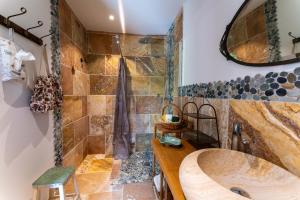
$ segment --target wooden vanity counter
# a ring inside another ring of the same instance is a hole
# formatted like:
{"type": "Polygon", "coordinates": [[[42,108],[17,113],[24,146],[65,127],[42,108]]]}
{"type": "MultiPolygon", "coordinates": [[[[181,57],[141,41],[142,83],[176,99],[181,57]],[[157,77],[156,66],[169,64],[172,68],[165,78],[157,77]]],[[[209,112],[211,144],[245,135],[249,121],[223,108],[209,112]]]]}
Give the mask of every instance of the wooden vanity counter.
{"type": "Polygon", "coordinates": [[[186,156],[195,151],[197,150],[187,142],[183,140],[182,143],[183,143],[183,147],[176,149],[178,148],[172,148],[167,146],[161,145],[158,139],[152,139],[152,143],[154,156],[156,161],[158,162],[161,169],[167,182],[174,199],[175,200],[185,200],[184,194],[180,184],[179,177],[179,170],[181,163],[186,156]]]}

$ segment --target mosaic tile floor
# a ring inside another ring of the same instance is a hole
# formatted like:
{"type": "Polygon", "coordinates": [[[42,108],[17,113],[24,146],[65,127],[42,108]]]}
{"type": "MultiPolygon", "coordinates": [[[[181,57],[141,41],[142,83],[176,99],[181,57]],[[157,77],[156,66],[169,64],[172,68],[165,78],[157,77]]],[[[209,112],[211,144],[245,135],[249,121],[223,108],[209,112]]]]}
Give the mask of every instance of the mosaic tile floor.
{"type": "MultiPolygon", "coordinates": [[[[113,182],[113,184],[121,184],[138,183],[142,183],[146,181],[150,181],[152,177],[152,152],[150,151],[145,151],[143,152],[137,152],[131,155],[128,160],[122,162],[120,172],[120,177],[113,182]]],[[[159,169],[157,167],[157,174],[159,173],[159,169]]]]}
{"type": "MultiPolygon", "coordinates": [[[[121,161],[110,158],[106,158],[102,155],[88,155],[77,170],[76,172],[76,176],[80,191],[82,200],[157,200],[153,191],[152,181],[147,180],[144,182],[139,183],[121,184],[114,184],[120,179],[121,169],[121,161]]],[[[73,193],[73,186],[70,182],[65,187],[66,193],[73,193]]],[[[67,198],[67,200],[73,200],[73,198],[67,198]]]]}

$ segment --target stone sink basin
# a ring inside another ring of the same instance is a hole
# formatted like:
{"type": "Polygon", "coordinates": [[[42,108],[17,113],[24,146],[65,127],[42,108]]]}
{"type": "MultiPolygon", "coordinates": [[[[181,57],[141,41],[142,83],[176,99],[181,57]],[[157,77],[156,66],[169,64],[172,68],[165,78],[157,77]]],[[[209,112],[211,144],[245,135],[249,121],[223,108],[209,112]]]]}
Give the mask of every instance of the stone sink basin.
{"type": "Polygon", "coordinates": [[[250,155],[235,151],[222,149],[205,149],[203,150],[197,151],[187,156],[183,161],[180,167],[179,177],[181,185],[187,200],[245,200],[249,199],[260,200],[300,200],[300,179],[296,176],[285,170],[267,161],[250,155]]]}

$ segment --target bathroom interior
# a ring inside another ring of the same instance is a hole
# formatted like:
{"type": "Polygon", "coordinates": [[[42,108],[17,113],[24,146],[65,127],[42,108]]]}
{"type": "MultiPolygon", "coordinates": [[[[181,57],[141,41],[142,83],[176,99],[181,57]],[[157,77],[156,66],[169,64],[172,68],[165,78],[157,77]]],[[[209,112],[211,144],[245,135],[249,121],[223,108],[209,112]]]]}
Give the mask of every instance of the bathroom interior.
{"type": "Polygon", "coordinates": [[[0,200],[176,200],[300,200],[300,28],[300,0],[234,0],[229,1],[207,0],[54,0],[0,0],[0,176],[0,200]]]}

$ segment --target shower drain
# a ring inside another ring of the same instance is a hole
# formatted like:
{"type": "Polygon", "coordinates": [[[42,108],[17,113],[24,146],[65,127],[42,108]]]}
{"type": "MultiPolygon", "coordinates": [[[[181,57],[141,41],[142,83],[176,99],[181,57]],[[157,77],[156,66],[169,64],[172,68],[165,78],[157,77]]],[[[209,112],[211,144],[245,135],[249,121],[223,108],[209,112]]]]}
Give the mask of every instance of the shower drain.
{"type": "Polygon", "coordinates": [[[250,199],[251,198],[249,194],[244,190],[240,188],[236,187],[233,187],[229,189],[232,191],[232,192],[242,196],[250,199]]]}

